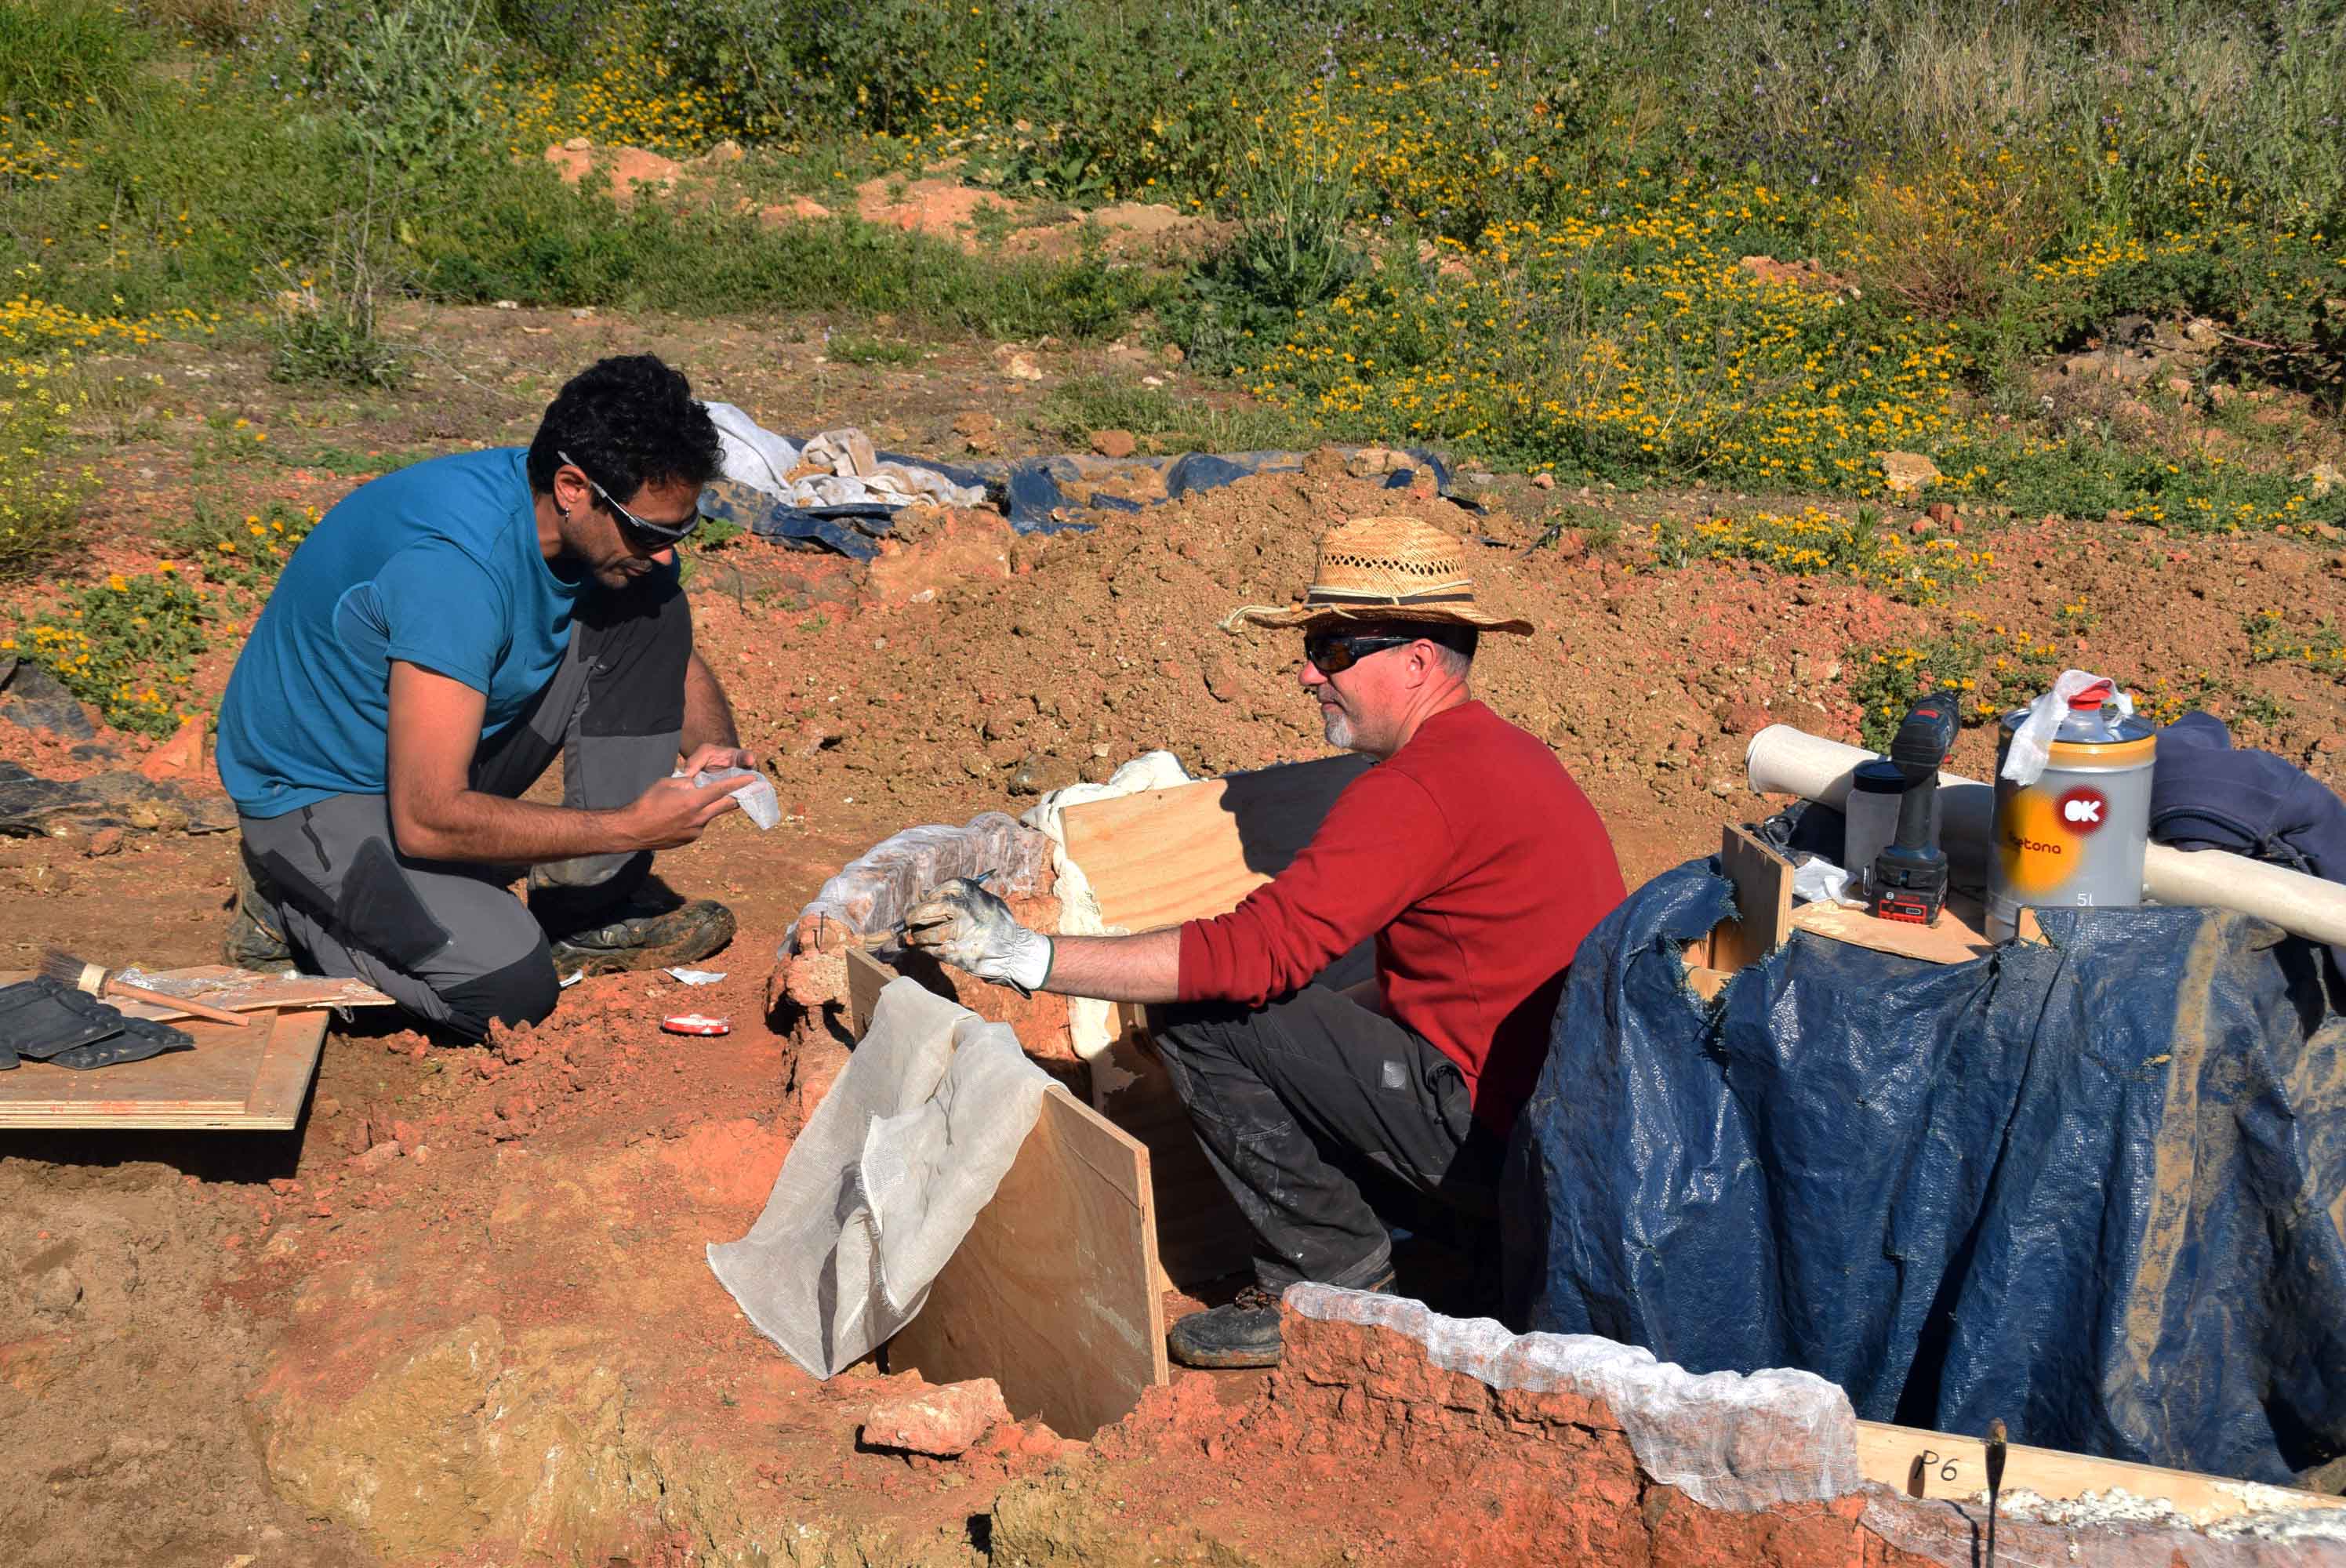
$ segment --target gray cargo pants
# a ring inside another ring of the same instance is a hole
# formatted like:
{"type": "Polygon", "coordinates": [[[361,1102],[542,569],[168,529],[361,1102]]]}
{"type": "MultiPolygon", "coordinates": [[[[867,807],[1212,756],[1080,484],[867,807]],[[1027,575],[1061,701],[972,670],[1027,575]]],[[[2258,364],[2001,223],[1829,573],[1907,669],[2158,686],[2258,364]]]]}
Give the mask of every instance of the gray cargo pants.
{"type": "Polygon", "coordinates": [[[1275,1293],[1300,1279],[1362,1288],[1390,1273],[1392,1245],[1387,1227],[1353,1178],[1372,1169],[1424,1196],[1447,1213],[1464,1251],[1486,1251],[1504,1145],[1474,1118],[1463,1073],[1439,1049],[1401,1024],[1322,985],[1311,984],[1258,1009],[1226,1003],[1170,1004],[1149,1009],[1150,1031],[1206,1156],[1256,1233],[1255,1270],[1259,1285],[1275,1293]]]}
{"type": "MultiPolygon", "coordinates": [[[[358,978],[393,997],[410,1013],[477,1040],[495,1023],[536,1023],[553,1012],[559,989],[541,915],[562,931],[592,923],[592,912],[625,900],[647,876],[650,852],[597,855],[529,868],[530,903],[509,891],[523,869],[418,860],[399,851],[383,795],[339,794],[271,819],[240,818],[246,864],[307,972],[358,978]]],[[[514,799],[533,786],[558,751],[563,759],[564,805],[593,810],[624,807],[674,768],[680,741],[692,632],[688,600],[671,575],[658,575],[623,590],[594,590],[582,600],[566,657],[550,682],[517,720],[480,743],[471,774],[474,789],[514,799]]]]}

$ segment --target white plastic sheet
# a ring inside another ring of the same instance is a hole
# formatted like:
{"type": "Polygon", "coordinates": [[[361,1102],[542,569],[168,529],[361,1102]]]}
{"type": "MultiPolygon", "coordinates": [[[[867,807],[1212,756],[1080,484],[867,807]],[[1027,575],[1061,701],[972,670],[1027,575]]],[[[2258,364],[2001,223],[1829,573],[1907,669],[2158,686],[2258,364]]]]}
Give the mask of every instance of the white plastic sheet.
{"type": "Polygon", "coordinates": [[[2035,784],[2049,763],[2050,750],[2063,721],[2068,717],[2070,698],[2097,685],[2107,685],[2123,717],[2133,717],[2132,697],[2118,689],[2115,681],[2075,668],[2065,670],[2056,679],[2051,690],[2040,696],[2029,707],[2028,715],[2016,728],[2007,748],[2000,776],[2024,787],[2035,784]]]}
{"type": "Polygon", "coordinates": [[[882,990],[866,1035],[790,1151],[762,1214],[744,1238],[708,1247],[709,1266],[758,1329],[813,1376],[829,1379],[868,1354],[918,1314],[930,1287],[1008,1170],[1037,1117],[1049,1079],[1022,1052],[1014,1033],[900,977],[882,990]]]}

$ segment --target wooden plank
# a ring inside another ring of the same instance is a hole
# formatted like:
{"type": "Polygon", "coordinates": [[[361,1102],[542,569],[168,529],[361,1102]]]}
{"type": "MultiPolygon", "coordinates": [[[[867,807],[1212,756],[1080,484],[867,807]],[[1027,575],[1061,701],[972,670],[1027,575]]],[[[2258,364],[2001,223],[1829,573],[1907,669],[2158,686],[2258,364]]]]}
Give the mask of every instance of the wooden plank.
{"type": "MultiPolygon", "coordinates": [[[[136,983],[230,1011],[243,1012],[270,1008],[362,1007],[396,1005],[394,999],[356,979],[297,975],[270,975],[226,965],[209,965],[124,975],[136,983]]],[[[128,1015],[168,1022],[190,1015],[183,1010],[125,998],[108,998],[128,1015]]]]}
{"type": "MultiPolygon", "coordinates": [[[[2286,1499],[2290,1505],[2309,1508],[2346,1508],[2346,1499],[2250,1484],[2212,1476],[2011,1443],[2002,1482],[2004,1491],[2028,1490],[2050,1500],[2067,1500],[2118,1488],[2138,1498],[2162,1500],[2199,1525],[2251,1511],[2251,1500],[2286,1499]]],[[[1866,1479],[1915,1497],[1970,1502],[1985,1490],[1984,1445],[1979,1439],[1861,1420],[1856,1424],[1859,1467],[1866,1479]]]]}
{"type": "Polygon", "coordinates": [[[880,993],[890,980],[897,977],[895,972],[862,949],[850,947],[843,952],[848,979],[848,1010],[850,1033],[859,1041],[867,1032],[880,993]]]}
{"type": "Polygon", "coordinates": [[[1974,922],[1978,905],[1971,904],[1968,915],[1962,901],[1951,897],[1937,923],[1930,926],[1878,919],[1867,911],[1816,901],[1802,906],[1792,914],[1793,929],[1841,942],[1898,956],[1944,964],[1967,962],[1993,952],[1994,945],[1974,922]]]}
{"type": "Polygon", "coordinates": [[[246,1028],[193,1019],[179,1026],[196,1041],[196,1049],[80,1073],[28,1059],[15,1071],[0,1074],[0,1128],[244,1130],[285,1130],[293,1127],[321,1049],[328,1019],[323,1010],[260,1015],[246,1028]]]}
{"type": "Polygon", "coordinates": [[[1063,816],[1068,857],[1085,871],[1107,926],[1137,932],[1225,913],[1292,860],[1314,833],[1339,793],[1370,766],[1367,758],[1348,754],[1075,806],[1063,816]]]}
{"type": "Polygon", "coordinates": [[[1736,887],[1737,920],[1712,932],[1712,967],[1728,974],[1770,953],[1787,939],[1790,926],[1792,867],[1789,861],[1741,826],[1729,823],[1723,830],[1721,855],[1725,874],[1736,887]]]}
{"type": "Polygon", "coordinates": [[[1168,1380],[1163,1308],[1155,1276],[1155,1218],[1148,1151],[1056,1084],[1046,1094],[1041,1115],[1003,1182],[935,1282],[919,1315],[889,1342],[889,1370],[916,1368],[932,1383],[994,1377],[1015,1416],[1042,1419],[1063,1436],[1085,1440],[1130,1412],[1145,1390],[1168,1380]]]}

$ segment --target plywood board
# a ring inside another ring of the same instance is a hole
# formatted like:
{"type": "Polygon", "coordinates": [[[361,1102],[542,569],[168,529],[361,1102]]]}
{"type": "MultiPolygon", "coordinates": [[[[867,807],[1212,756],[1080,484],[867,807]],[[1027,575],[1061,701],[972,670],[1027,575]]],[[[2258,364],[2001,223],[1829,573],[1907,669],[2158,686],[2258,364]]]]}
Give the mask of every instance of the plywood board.
{"type": "Polygon", "coordinates": [[[1163,1306],[1155,1274],[1155,1218],[1148,1150],[1056,1084],[1009,1172],[934,1284],[919,1315],[889,1342],[890,1371],[916,1367],[932,1383],[994,1377],[1015,1416],[1043,1420],[1063,1436],[1084,1440],[1129,1413],[1146,1390],[1168,1381],[1163,1306]]]}
{"type": "Polygon", "coordinates": [[[1721,856],[1725,874],[1735,886],[1738,918],[1712,932],[1712,968],[1729,974],[1747,963],[1762,959],[1787,940],[1790,927],[1792,868],[1790,862],[1743,827],[1730,823],[1723,829],[1721,856]]]}
{"type": "MultiPolygon", "coordinates": [[[[2196,1473],[2010,1444],[2001,1486],[2007,1492],[2025,1490],[2048,1499],[2064,1500],[2119,1488],[2139,1498],[2163,1500],[2199,1525],[2249,1512],[2250,1497],[2285,1497],[2292,1507],[2346,1508],[2346,1500],[2317,1493],[2288,1492],[2196,1473]]],[[[1862,1420],[1856,1424],[1860,1471],[1868,1480],[1916,1497],[1970,1502],[1985,1490],[1984,1445],[1979,1439],[1862,1420]]]]}
{"type": "Polygon", "coordinates": [[[321,1048],[329,1016],[323,1009],[257,1014],[249,1028],[192,1019],[178,1025],[196,1041],[195,1049],[82,1073],[27,1059],[15,1070],[0,1074],[0,1128],[289,1130],[295,1125],[321,1048]]]}
{"type": "Polygon", "coordinates": [[[1366,758],[1347,754],[1075,806],[1063,815],[1067,853],[1089,881],[1106,924],[1134,932],[1229,912],[1250,891],[1285,868],[1309,841],[1339,793],[1371,765],[1366,758]]]}

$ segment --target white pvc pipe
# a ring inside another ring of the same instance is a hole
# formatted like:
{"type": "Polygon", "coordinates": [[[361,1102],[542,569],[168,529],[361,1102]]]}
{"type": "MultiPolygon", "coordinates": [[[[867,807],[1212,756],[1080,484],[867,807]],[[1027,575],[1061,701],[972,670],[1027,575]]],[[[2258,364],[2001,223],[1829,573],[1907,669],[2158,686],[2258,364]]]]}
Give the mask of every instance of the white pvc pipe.
{"type": "MultiPolygon", "coordinates": [[[[2346,944],[2346,886],[2221,850],[2186,851],[2153,842],[2145,853],[2145,894],[2161,904],[2227,907],[2269,921],[2294,934],[2328,944],[2346,944]]],[[[1838,808],[1846,799],[1854,768],[1878,754],[1782,725],[1772,725],[1754,736],[1747,749],[1747,774],[1754,792],[1796,795],[1838,808]]],[[[1942,772],[1940,785],[1943,840],[1958,874],[1983,873],[1992,830],[1994,790],[1987,783],[1942,772]]]]}

